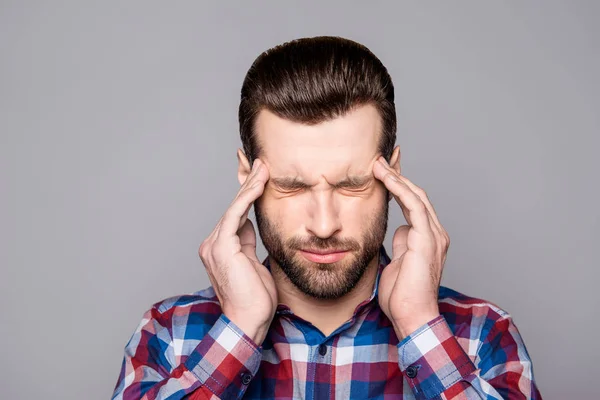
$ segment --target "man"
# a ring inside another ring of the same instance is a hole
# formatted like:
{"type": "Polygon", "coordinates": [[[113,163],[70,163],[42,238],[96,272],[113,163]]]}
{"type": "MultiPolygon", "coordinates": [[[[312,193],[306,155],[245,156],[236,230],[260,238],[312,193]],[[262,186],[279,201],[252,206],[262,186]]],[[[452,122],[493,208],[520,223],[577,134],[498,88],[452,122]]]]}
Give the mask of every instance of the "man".
{"type": "Polygon", "coordinates": [[[400,173],[400,150],[396,145],[396,120],[393,83],[385,67],[367,48],[355,42],[337,37],[317,37],[295,40],[266,51],[252,65],[243,84],[239,112],[240,132],[244,151],[238,151],[240,191],[208,238],[200,245],[199,254],[213,286],[196,293],[163,300],[148,310],[128,344],[113,398],[118,399],[334,399],[540,399],[529,354],[510,315],[492,303],[467,296],[439,285],[450,240],[425,192],[400,173]],[[408,224],[396,228],[390,256],[382,246],[387,229],[389,203],[393,199],[400,206],[408,224]],[[262,264],[256,256],[256,233],[247,215],[253,203],[260,236],[269,255],[262,264]]]}

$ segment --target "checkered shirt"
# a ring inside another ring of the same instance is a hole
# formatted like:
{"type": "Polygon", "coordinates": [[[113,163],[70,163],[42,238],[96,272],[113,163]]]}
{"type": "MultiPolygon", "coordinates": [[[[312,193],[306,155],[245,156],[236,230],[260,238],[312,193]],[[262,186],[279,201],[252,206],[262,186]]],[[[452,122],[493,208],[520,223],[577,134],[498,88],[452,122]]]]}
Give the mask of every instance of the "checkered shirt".
{"type": "Polygon", "coordinates": [[[310,323],[297,316],[286,306],[279,304],[265,341],[259,346],[223,314],[212,287],[192,294],[173,297],[156,303],[147,311],[125,347],[121,369],[112,399],[442,399],[542,399],[534,380],[532,363],[522,338],[511,316],[493,303],[465,295],[444,286],[440,286],[438,303],[441,315],[423,325],[407,337],[399,341],[390,322],[378,305],[377,288],[381,271],[391,260],[382,246],[377,279],[371,296],[357,307],[352,318],[326,337],[310,323]]]}

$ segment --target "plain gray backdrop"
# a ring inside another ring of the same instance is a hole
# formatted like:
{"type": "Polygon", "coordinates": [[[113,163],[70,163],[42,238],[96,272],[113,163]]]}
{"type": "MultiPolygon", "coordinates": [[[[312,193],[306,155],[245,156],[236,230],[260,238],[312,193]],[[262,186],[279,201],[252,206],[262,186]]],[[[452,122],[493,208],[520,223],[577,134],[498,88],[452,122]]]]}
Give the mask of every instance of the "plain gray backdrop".
{"type": "MultiPolygon", "coordinates": [[[[125,345],[145,310],[160,299],[201,289],[209,285],[197,251],[238,190],[236,150],[240,146],[237,113],[241,83],[254,58],[265,49],[296,37],[337,34],[364,43],[385,63],[395,82],[402,173],[426,190],[451,240],[442,285],[497,303],[512,314],[533,359],[535,377],[545,400],[594,398],[599,353],[597,280],[599,236],[598,139],[600,124],[599,2],[592,1],[302,2],[4,1],[0,2],[0,113],[1,241],[0,398],[5,399],[108,399],[117,380],[125,345]]],[[[390,227],[405,223],[398,206],[391,207],[390,227]]]]}

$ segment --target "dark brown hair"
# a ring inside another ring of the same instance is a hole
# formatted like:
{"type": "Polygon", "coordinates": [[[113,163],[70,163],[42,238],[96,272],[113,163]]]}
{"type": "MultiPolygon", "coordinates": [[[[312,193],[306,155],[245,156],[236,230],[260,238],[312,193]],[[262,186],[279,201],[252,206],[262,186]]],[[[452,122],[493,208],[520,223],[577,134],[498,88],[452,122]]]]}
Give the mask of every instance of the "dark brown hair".
{"type": "Polygon", "coordinates": [[[268,50],[259,55],[247,73],[242,86],[239,113],[240,136],[245,154],[252,162],[259,154],[260,148],[254,137],[255,120],[260,110],[265,109],[286,120],[312,125],[339,117],[358,106],[372,104],[377,108],[381,116],[383,129],[379,146],[381,154],[389,160],[395,144],[396,136],[396,115],[394,101],[394,87],[390,76],[381,61],[365,46],[345,38],[329,36],[321,36],[309,38],[303,38],[284,43],[268,50]]]}

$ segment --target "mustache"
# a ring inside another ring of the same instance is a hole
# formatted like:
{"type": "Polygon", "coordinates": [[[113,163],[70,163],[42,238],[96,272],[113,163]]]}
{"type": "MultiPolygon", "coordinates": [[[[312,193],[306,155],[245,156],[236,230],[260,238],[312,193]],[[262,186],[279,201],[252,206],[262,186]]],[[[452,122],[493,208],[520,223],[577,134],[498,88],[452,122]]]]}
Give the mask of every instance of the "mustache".
{"type": "Polygon", "coordinates": [[[328,250],[344,249],[352,251],[359,251],[361,248],[360,243],[353,239],[347,238],[330,237],[328,238],[320,238],[315,236],[311,236],[307,238],[303,238],[295,236],[287,240],[287,247],[297,250],[311,248],[309,249],[328,250]]]}

